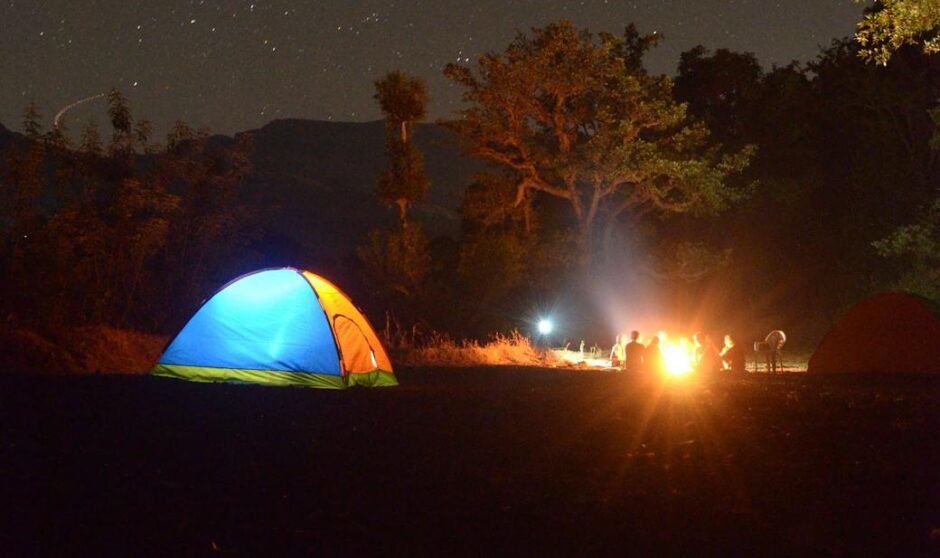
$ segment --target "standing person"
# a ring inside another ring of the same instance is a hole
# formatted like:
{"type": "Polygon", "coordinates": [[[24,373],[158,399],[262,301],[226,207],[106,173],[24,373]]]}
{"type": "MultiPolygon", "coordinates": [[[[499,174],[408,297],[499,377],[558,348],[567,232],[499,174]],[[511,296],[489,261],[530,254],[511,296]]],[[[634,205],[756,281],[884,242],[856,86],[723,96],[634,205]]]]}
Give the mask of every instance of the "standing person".
{"type": "Polygon", "coordinates": [[[639,337],[639,333],[636,329],[630,332],[630,341],[624,346],[624,370],[630,372],[637,372],[643,369],[644,362],[644,355],[647,348],[638,341],[639,337]]]}
{"type": "Polygon", "coordinates": [[[766,357],[768,370],[776,374],[778,366],[782,369],[782,360],[781,351],[787,339],[785,333],[781,330],[772,330],[767,336],[764,342],[766,346],[766,357]]]}
{"type": "Polygon", "coordinates": [[[659,346],[660,340],[658,336],[654,336],[646,347],[644,353],[644,368],[647,372],[659,374],[663,373],[665,370],[665,360],[659,346]]]}
{"type": "Polygon", "coordinates": [[[721,367],[721,360],[718,349],[715,346],[710,336],[706,334],[696,333],[693,337],[695,346],[694,353],[694,359],[697,372],[704,375],[711,375],[717,372],[721,367]]]}
{"type": "Polygon", "coordinates": [[[623,347],[621,343],[621,336],[617,335],[615,338],[615,342],[611,350],[609,360],[610,358],[610,366],[613,368],[620,368],[622,364],[623,347]]]}
{"type": "Polygon", "coordinates": [[[746,364],[744,350],[737,344],[732,336],[729,334],[724,336],[724,346],[720,353],[724,369],[736,374],[746,372],[746,364]]]}

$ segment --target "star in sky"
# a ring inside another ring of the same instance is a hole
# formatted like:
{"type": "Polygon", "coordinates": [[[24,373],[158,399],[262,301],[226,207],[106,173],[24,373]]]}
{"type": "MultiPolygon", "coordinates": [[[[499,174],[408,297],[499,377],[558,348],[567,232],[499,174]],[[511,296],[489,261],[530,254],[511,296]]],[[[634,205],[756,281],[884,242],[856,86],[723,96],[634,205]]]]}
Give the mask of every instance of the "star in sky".
{"type": "MultiPolygon", "coordinates": [[[[0,123],[17,129],[24,105],[35,99],[48,117],[67,103],[117,87],[129,96],[134,114],[152,119],[160,131],[178,118],[225,133],[258,127],[275,118],[290,117],[341,120],[372,120],[380,117],[373,98],[373,81],[390,70],[400,69],[423,77],[429,84],[432,118],[445,117],[459,105],[459,90],[442,77],[442,67],[452,62],[471,64],[481,52],[503,50],[517,32],[564,18],[594,31],[619,32],[632,21],[644,32],[660,31],[666,39],[648,56],[647,64],[654,72],[673,73],[680,53],[698,44],[754,52],[766,66],[810,59],[832,39],[852,33],[862,7],[849,0],[791,0],[783,3],[752,0],[567,1],[441,0],[432,1],[322,0],[314,3],[282,0],[198,0],[8,0],[0,9],[0,123]]],[[[89,103],[69,115],[71,129],[78,128],[90,118],[105,119],[101,104],[89,103]]]]}

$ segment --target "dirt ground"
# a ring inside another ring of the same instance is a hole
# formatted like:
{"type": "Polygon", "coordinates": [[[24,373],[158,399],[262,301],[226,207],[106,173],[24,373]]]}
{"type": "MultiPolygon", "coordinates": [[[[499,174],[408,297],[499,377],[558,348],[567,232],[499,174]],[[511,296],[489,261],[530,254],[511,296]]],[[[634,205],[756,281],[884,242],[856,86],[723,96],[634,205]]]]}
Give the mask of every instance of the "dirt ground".
{"type": "Polygon", "coordinates": [[[477,555],[886,556],[940,556],[940,381],[936,378],[813,378],[802,375],[762,376],[679,385],[616,374],[494,367],[482,369],[402,369],[398,388],[338,392],[239,385],[207,385],[143,376],[0,376],[0,546],[5,556],[344,555],[477,555]]]}

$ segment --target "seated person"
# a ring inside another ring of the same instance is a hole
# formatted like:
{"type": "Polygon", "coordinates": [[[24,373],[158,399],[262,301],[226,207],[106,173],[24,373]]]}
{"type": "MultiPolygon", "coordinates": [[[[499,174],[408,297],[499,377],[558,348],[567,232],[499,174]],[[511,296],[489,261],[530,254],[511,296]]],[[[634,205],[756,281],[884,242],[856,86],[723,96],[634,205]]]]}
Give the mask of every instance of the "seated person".
{"type": "Polygon", "coordinates": [[[694,355],[694,359],[696,371],[701,374],[708,375],[713,374],[719,371],[721,367],[721,359],[717,348],[716,348],[709,335],[697,333],[693,337],[695,346],[694,355]]]}
{"type": "Polygon", "coordinates": [[[615,343],[611,349],[610,356],[610,366],[613,368],[621,368],[624,356],[623,351],[623,346],[621,343],[621,336],[619,335],[615,337],[615,343]]]}
{"type": "Polygon", "coordinates": [[[645,371],[659,374],[665,372],[665,360],[659,345],[660,340],[658,336],[654,336],[646,347],[644,354],[644,367],[645,371]]]}
{"type": "Polygon", "coordinates": [[[630,341],[624,346],[624,363],[623,367],[625,371],[636,372],[640,371],[643,366],[646,347],[638,342],[639,336],[639,332],[635,330],[630,332],[630,341]]]}
{"type": "Polygon", "coordinates": [[[725,335],[724,340],[724,346],[720,353],[724,369],[733,373],[744,373],[746,370],[745,354],[741,346],[737,345],[734,339],[731,335],[725,335]]]}

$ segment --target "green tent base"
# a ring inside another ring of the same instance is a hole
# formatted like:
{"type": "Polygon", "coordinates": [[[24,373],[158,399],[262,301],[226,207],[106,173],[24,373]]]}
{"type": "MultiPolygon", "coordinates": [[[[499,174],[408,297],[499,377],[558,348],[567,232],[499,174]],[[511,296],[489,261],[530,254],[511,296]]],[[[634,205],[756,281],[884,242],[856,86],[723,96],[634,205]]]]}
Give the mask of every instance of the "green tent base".
{"type": "Polygon", "coordinates": [[[354,386],[379,387],[397,386],[398,382],[392,373],[381,370],[364,373],[350,373],[345,378],[336,375],[283,371],[236,369],[177,365],[157,364],[151,372],[153,375],[206,383],[233,382],[255,383],[279,386],[291,386],[336,389],[343,389],[354,386]]]}

